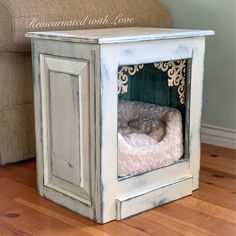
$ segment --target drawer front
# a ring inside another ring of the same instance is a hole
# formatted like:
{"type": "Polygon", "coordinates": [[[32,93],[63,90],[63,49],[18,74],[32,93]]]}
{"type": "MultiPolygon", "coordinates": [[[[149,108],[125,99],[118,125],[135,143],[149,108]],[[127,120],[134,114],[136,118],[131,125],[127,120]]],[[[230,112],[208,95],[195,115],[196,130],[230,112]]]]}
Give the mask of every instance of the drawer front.
{"type": "Polygon", "coordinates": [[[90,174],[89,133],[89,62],[85,60],[72,59],[40,54],[41,82],[42,114],[43,140],[43,152],[44,174],[44,185],[59,192],[90,205],[90,174]]]}
{"type": "Polygon", "coordinates": [[[136,214],[153,208],[170,202],[185,196],[192,194],[192,177],[190,176],[184,178],[175,180],[175,181],[166,185],[152,188],[149,189],[136,195],[127,195],[123,197],[116,199],[116,219],[120,220],[136,214]]]}

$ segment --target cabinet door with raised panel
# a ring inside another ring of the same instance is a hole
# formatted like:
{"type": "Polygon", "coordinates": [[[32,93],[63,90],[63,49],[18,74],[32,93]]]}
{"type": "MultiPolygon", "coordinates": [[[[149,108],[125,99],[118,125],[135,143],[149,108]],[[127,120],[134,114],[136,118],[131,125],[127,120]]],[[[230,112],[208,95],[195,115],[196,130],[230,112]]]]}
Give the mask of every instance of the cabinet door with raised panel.
{"type": "Polygon", "coordinates": [[[44,186],[54,190],[75,199],[90,205],[90,171],[89,162],[90,158],[89,151],[89,87],[89,61],[83,60],[53,56],[40,54],[41,82],[42,122],[44,177],[44,186]]]}

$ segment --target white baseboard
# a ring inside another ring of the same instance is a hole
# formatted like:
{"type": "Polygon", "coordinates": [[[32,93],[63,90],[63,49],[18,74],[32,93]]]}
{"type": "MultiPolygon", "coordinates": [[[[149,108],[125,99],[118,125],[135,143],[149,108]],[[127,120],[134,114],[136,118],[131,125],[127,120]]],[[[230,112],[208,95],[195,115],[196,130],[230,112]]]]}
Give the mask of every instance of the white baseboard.
{"type": "Polygon", "coordinates": [[[203,124],[202,127],[202,143],[212,144],[218,146],[234,149],[236,149],[236,130],[219,127],[211,125],[203,124]]]}

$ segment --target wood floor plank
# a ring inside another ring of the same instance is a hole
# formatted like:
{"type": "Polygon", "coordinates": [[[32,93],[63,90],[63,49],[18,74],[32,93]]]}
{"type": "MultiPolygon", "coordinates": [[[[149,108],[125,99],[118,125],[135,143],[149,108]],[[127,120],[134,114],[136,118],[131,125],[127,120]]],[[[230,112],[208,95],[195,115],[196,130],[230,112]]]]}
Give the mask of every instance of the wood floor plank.
{"type": "Polygon", "coordinates": [[[27,233],[23,231],[21,231],[13,227],[13,226],[0,221],[0,236],[26,236],[33,235],[28,233],[27,233]]]}
{"type": "Polygon", "coordinates": [[[215,176],[220,178],[221,176],[230,178],[235,180],[236,178],[236,150],[228,149],[211,145],[204,145],[206,144],[202,145],[201,166],[201,170],[210,172],[214,172],[215,176]]]}
{"type": "MultiPolygon", "coordinates": [[[[60,232],[65,232],[60,235],[74,235],[76,231],[82,235],[86,235],[90,236],[95,234],[108,236],[108,234],[98,231],[94,230],[92,234],[89,232],[82,230],[86,228],[86,225],[81,223],[78,220],[78,224],[79,228],[72,225],[65,221],[61,221],[59,217],[55,217],[53,217],[54,210],[49,210],[53,213],[51,216],[28,206],[31,204],[24,200],[28,204],[22,204],[22,202],[15,200],[20,195],[23,199],[31,198],[32,195],[35,195],[39,198],[36,206],[38,206],[40,210],[40,205],[42,201],[49,201],[39,197],[36,194],[35,189],[29,188],[22,184],[18,183],[11,183],[11,181],[7,179],[4,180],[4,184],[1,182],[3,178],[0,178],[0,186],[3,186],[5,190],[0,198],[8,201],[4,203],[0,202],[2,221],[4,218],[4,222],[8,223],[9,218],[4,215],[11,214],[16,214],[22,217],[16,217],[16,221],[19,223],[18,227],[24,227],[24,222],[28,222],[27,226],[30,232],[34,232],[37,236],[39,232],[35,229],[42,228],[46,235],[46,231],[50,231],[50,235],[54,230],[60,232]],[[9,190],[8,187],[9,186],[13,187],[13,189],[9,190]],[[4,206],[7,206],[11,208],[4,209],[4,206]],[[13,209],[17,209],[17,211],[13,209]]],[[[61,214],[55,213],[58,216],[61,214]]],[[[64,210],[64,208],[61,209],[64,210]]]]}
{"type": "Polygon", "coordinates": [[[224,173],[219,174],[219,173],[213,170],[212,171],[208,170],[208,171],[204,169],[204,171],[202,168],[200,175],[200,181],[203,183],[216,186],[230,191],[235,192],[236,190],[235,179],[233,178],[227,177],[229,176],[222,174],[224,173]]]}
{"type": "Polygon", "coordinates": [[[205,155],[203,155],[201,161],[201,166],[206,167],[212,168],[213,167],[219,171],[235,176],[236,164],[236,160],[231,159],[227,159],[223,157],[220,156],[216,157],[212,157],[205,155]]]}
{"type": "Polygon", "coordinates": [[[234,159],[235,161],[236,157],[236,150],[232,149],[225,148],[212,145],[208,144],[203,144],[201,150],[202,148],[202,154],[207,155],[214,157],[218,157],[219,156],[223,157],[227,159],[234,159]]]}
{"type": "Polygon", "coordinates": [[[17,166],[16,167],[12,167],[4,168],[1,169],[1,176],[6,178],[9,179],[13,180],[20,183],[24,184],[33,188],[36,188],[36,171],[33,169],[28,169],[23,167],[17,166]]]}
{"type": "Polygon", "coordinates": [[[174,202],[170,204],[167,204],[161,208],[157,208],[154,210],[155,214],[167,217],[172,221],[178,222],[181,224],[186,226],[186,228],[191,227],[191,232],[194,229],[198,231],[202,234],[206,234],[223,235],[223,234],[228,235],[233,235],[236,233],[234,224],[223,220],[218,218],[211,215],[208,215],[202,212],[197,211],[196,209],[192,209],[182,205],[179,205],[174,202]],[[224,225],[223,229],[222,225],[224,225]]]}
{"type": "Polygon", "coordinates": [[[234,211],[218,206],[214,204],[209,203],[195,198],[191,196],[184,198],[177,201],[175,201],[175,204],[185,207],[187,207],[191,209],[209,216],[221,219],[221,220],[226,221],[233,224],[236,224],[236,211],[234,211]]]}
{"type": "Polygon", "coordinates": [[[177,236],[184,235],[181,233],[177,231],[176,228],[171,227],[173,228],[168,227],[168,224],[164,224],[164,220],[162,219],[164,218],[152,220],[155,218],[152,216],[150,217],[146,212],[133,217],[131,217],[122,221],[123,222],[126,224],[143,231],[149,234],[150,235],[168,235],[177,236]]]}
{"type": "Polygon", "coordinates": [[[81,235],[85,235],[86,232],[92,235],[119,235],[125,234],[128,232],[132,235],[148,235],[141,231],[124,224],[120,222],[112,222],[108,224],[104,225],[100,225],[92,222],[92,221],[66,209],[63,207],[48,200],[37,195],[35,189],[26,186],[18,182],[12,181],[3,177],[0,180],[0,184],[5,190],[3,196],[28,208],[30,208],[41,214],[44,215],[73,227],[80,229],[86,229],[86,231],[81,235]]]}
{"type": "Polygon", "coordinates": [[[149,234],[144,231],[139,229],[135,227],[132,227],[124,223],[122,222],[124,221],[112,221],[112,222],[102,225],[97,224],[96,228],[97,226],[99,229],[112,235],[121,235],[128,236],[132,235],[136,236],[136,235],[148,236],[149,234]]]}
{"type": "Polygon", "coordinates": [[[41,214],[33,209],[27,207],[16,202],[9,201],[8,199],[5,199],[0,202],[1,209],[0,220],[4,226],[5,225],[14,232],[20,232],[24,235],[40,235],[43,230],[44,235],[73,235],[77,232],[79,234],[87,236],[93,235],[85,232],[81,229],[79,229],[67,224],[66,222],[62,222],[52,217],[48,216],[44,214],[41,214]]]}
{"type": "Polygon", "coordinates": [[[75,220],[65,216],[59,214],[49,209],[31,203],[20,198],[15,198],[14,201],[32,209],[33,209],[38,212],[42,213],[42,214],[58,220],[72,226],[82,230],[83,231],[92,235],[103,236],[109,236],[110,234],[100,231],[99,229],[94,226],[97,224],[95,224],[91,226],[86,225],[81,222],[75,220]]]}
{"type": "Polygon", "coordinates": [[[205,201],[231,210],[235,210],[236,208],[235,193],[231,191],[226,190],[219,187],[208,184],[202,183],[200,183],[200,186],[198,191],[193,192],[192,196],[203,201],[205,201]]]}
{"type": "Polygon", "coordinates": [[[221,148],[217,153],[217,155],[221,156],[227,159],[234,159],[235,161],[236,157],[236,150],[232,149],[221,148]]]}
{"type": "Polygon", "coordinates": [[[217,146],[209,144],[202,144],[201,147],[201,152],[207,154],[213,153],[218,151],[222,149],[222,147],[217,146]]]}
{"type": "Polygon", "coordinates": [[[162,210],[165,208],[161,207],[163,208],[155,209],[154,211],[150,211],[146,213],[144,217],[145,217],[151,221],[158,222],[168,228],[182,235],[191,236],[200,236],[198,235],[205,236],[210,236],[217,235],[200,227],[195,225],[194,223],[189,223],[185,220],[183,220],[178,217],[173,217],[167,214],[166,210],[163,214],[162,210]]]}
{"type": "Polygon", "coordinates": [[[14,201],[37,211],[52,218],[56,219],[67,224],[76,228],[81,229],[87,233],[98,236],[119,235],[140,235],[145,236],[149,234],[147,234],[141,230],[138,230],[135,228],[130,227],[120,222],[110,222],[109,224],[101,225],[94,223],[87,219],[85,220],[87,221],[79,221],[72,218],[57,213],[51,210],[41,206],[36,205],[22,199],[18,198],[17,197],[14,201]],[[129,232],[129,234],[126,233],[129,232]]]}
{"type": "Polygon", "coordinates": [[[206,158],[202,158],[201,165],[202,167],[206,167],[211,168],[214,170],[217,170],[223,173],[225,173],[229,175],[230,176],[235,176],[235,167],[236,161],[234,160],[222,158],[220,157],[216,159],[214,158],[204,157],[206,158]]]}

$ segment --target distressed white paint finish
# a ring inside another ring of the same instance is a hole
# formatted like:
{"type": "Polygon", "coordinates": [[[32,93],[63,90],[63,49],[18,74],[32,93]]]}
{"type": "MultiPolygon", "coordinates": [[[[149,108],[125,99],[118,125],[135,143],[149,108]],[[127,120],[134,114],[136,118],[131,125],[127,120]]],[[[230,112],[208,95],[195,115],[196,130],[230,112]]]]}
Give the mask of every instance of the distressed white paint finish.
{"type": "Polygon", "coordinates": [[[89,113],[89,106],[88,67],[88,61],[64,59],[57,57],[40,54],[40,58],[42,98],[42,116],[43,130],[45,130],[43,139],[44,145],[44,184],[49,187],[78,199],[88,204],[90,204],[89,153],[89,135],[89,125],[88,121],[89,113]]]}
{"type": "Polygon", "coordinates": [[[171,182],[167,185],[161,186],[158,188],[150,188],[146,191],[135,194],[128,196],[122,196],[116,199],[116,219],[123,219],[133,215],[151,208],[159,206],[172,201],[191,194],[192,192],[192,177],[188,177],[171,182]]]}
{"type": "Polygon", "coordinates": [[[93,43],[97,44],[118,43],[134,42],[141,41],[148,41],[168,39],[188,38],[193,37],[197,37],[209,35],[212,35],[214,32],[210,30],[195,30],[177,29],[159,28],[137,27],[131,27],[127,28],[123,27],[124,28],[110,28],[95,30],[97,29],[83,30],[64,31],[44,32],[39,32],[33,33],[29,32],[25,35],[28,37],[35,38],[41,39],[39,38],[45,39],[62,41],[82,43],[93,43]]]}
{"type": "Polygon", "coordinates": [[[195,39],[195,45],[196,45],[193,49],[192,65],[191,72],[191,76],[190,99],[190,117],[189,121],[190,125],[189,132],[189,149],[190,157],[191,171],[193,175],[193,190],[196,190],[199,186],[200,159],[201,152],[200,148],[201,126],[202,107],[203,85],[204,63],[205,44],[205,40],[204,36],[199,38],[195,39]]]}
{"type": "MultiPolygon", "coordinates": [[[[102,182],[104,191],[103,204],[104,211],[103,220],[106,222],[116,211],[114,199],[122,193],[130,191],[129,189],[143,191],[144,186],[152,186],[158,181],[167,184],[170,180],[182,178],[190,175],[193,177],[191,191],[198,188],[199,178],[200,154],[200,126],[203,73],[204,45],[204,37],[197,38],[155,41],[149,42],[143,42],[116,44],[115,45],[107,44],[101,45],[101,115],[102,125],[101,136],[102,142],[101,152],[102,182]],[[117,96],[113,95],[117,90],[117,83],[115,83],[113,78],[117,78],[117,69],[119,65],[136,64],[143,64],[153,62],[172,60],[178,59],[192,59],[191,88],[190,100],[186,103],[191,107],[190,114],[189,134],[187,134],[189,138],[189,162],[183,162],[184,170],[179,168],[178,164],[173,166],[172,175],[169,171],[172,167],[168,167],[154,171],[145,175],[145,177],[139,176],[130,178],[129,181],[117,181],[116,176],[112,173],[117,172],[117,141],[116,137],[117,129],[117,96]],[[108,170],[106,163],[113,163],[108,170]],[[153,178],[153,173],[157,173],[158,178],[153,178]],[[137,179],[142,179],[138,185],[137,179]]],[[[187,184],[185,188],[190,187],[187,184]]]]}
{"type": "Polygon", "coordinates": [[[37,156],[38,181],[40,194],[100,223],[104,223],[114,219],[121,219],[169,201],[191,194],[192,190],[198,188],[200,157],[200,126],[203,74],[204,51],[205,35],[212,34],[212,31],[191,31],[148,29],[132,29],[103,30],[80,31],[56,33],[31,33],[27,35],[33,37],[34,74],[37,156]],[[141,64],[171,60],[186,59],[191,60],[191,77],[187,83],[191,83],[191,92],[188,96],[187,106],[191,108],[186,120],[190,123],[186,134],[189,144],[189,158],[172,165],[146,173],[128,178],[118,179],[117,174],[117,74],[119,65],[141,64]],[[47,182],[50,165],[47,166],[48,157],[45,153],[50,147],[55,147],[56,152],[65,156],[62,160],[55,155],[50,157],[58,164],[52,172],[55,176],[60,175],[76,189],[80,190],[76,192],[64,184],[59,186],[64,192],[47,182]],[[64,146],[67,141],[68,129],[74,138],[68,149],[64,146]],[[56,118],[60,113],[60,107],[57,103],[57,97],[61,105],[68,115],[63,115],[56,122],[56,118]],[[77,167],[78,172],[66,173],[69,169],[68,161],[77,167]],[[50,66],[57,66],[56,70],[50,73],[46,72],[50,66]],[[47,106],[50,97],[52,107],[47,106]],[[81,143],[82,137],[88,140],[81,143]],[[43,58],[39,64],[39,55],[43,58]],[[52,88],[48,90],[50,86],[46,83],[51,83],[52,88]],[[60,94],[67,98],[59,98],[60,94]],[[49,136],[53,140],[50,144],[49,136]],[[60,174],[60,169],[65,172],[60,174]],[[69,150],[72,155],[68,156],[69,150]],[[38,73],[41,67],[41,74],[38,73]],[[63,137],[58,137],[61,133],[63,137]],[[57,145],[52,145],[53,141],[57,145]]]}
{"type": "Polygon", "coordinates": [[[100,206],[94,203],[99,197],[100,192],[97,188],[99,185],[99,174],[95,168],[96,159],[95,152],[95,126],[96,124],[94,112],[96,106],[95,101],[96,96],[88,97],[88,95],[95,94],[95,83],[94,79],[97,75],[99,52],[98,47],[85,45],[70,45],[60,42],[35,40],[32,45],[34,74],[34,92],[35,114],[37,161],[37,172],[38,192],[43,196],[83,215],[92,219],[100,216],[100,206]],[[65,145],[64,140],[69,145],[67,150],[58,150],[62,152],[64,156],[63,160],[55,158],[58,165],[65,163],[69,160],[76,164],[74,170],[68,176],[64,173],[69,170],[68,165],[62,166],[56,175],[63,178],[56,178],[57,176],[51,174],[50,166],[52,157],[51,152],[47,155],[51,147],[50,138],[54,136],[50,132],[56,136],[60,132],[67,137],[56,137],[55,141],[58,148],[60,141],[63,148],[64,149],[65,145]],[[55,103],[53,109],[49,110],[50,97],[52,101],[58,99],[58,103],[54,101],[55,103]],[[64,122],[58,127],[51,128],[57,122],[64,122]],[[54,122],[49,122],[54,115],[54,122]],[[68,134],[67,129],[74,130],[68,134]],[[71,144],[76,145],[71,150],[71,144]],[[60,110],[61,108],[66,109],[66,112],[60,110]],[[69,151],[71,155],[66,155],[69,151]],[[61,116],[56,118],[57,114],[61,116]],[[49,177],[53,176],[53,180],[49,177]],[[51,81],[51,88],[49,85],[51,81]]]}

